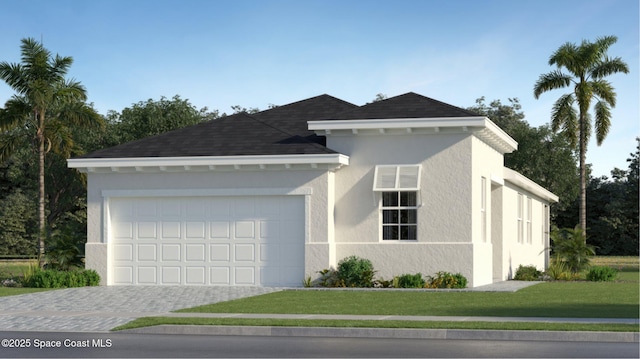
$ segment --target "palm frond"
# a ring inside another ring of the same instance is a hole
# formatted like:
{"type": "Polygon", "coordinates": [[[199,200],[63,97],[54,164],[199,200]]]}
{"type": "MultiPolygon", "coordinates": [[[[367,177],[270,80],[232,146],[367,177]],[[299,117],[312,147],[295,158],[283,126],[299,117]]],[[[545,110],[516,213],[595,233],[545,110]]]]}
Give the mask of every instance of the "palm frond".
{"type": "Polygon", "coordinates": [[[563,73],[559,70],[555,71],[541,75],[534,86],[534,95],[536,99],[543,93],[552,90],[566,87],[571,84],[572,77],[568,75],[563,73]]]}
{"type": "Polygon", "coordinates": [[[31,113],[31,109],[25,98],[21,96],[13,95],[5,104],[4,108],[0,109],[0,131],[7,131],[17,127],[26,125],[26,123],[30,121],[31,113]]]}
{"type": "Polygon", "coordinates": [[[597,145],[601,145],[608,133],[610,128],[611,122],[611,113],[609,105],[603,101],[599,101],[594,105],[595,115],[595,125],[597,145]]]}
{"type": "Polygon", "coordinates": [[[577,113],[574,107],[575,99],[573,94],[565,94],[558,99],[554,104],[552,109],[551,120],[552,130],[557,133],[561,128],[563,133],[566,137],[573,148],[577,145],[578,135],[578,118],[577,113]]]}
{"type": "Polygon", "coordinates": [[[50,120],[45,130],[45,136],[50,143],[52,151],[66,158],[68,158],[74,147],[74,142],[71,130],[61,121],[56,119],[57,120],[50,120]]]}
{"type": "Polygon", "coordinates": [[[576,54],[578,49],[576,45],[572,43],[568,42],[559,47],[549,58],[549,65],[557,65],[558,68],[563,67],[569,69],[573,68],[576,61],[576,54]]]}
{"type": "Polygon", "coordinates": [[[24,144],[25,139],[23,131],[8,131],[0,134],[0,163],[3,163],[9,159],[16,151],[19,148],[24,144]]]}
{"type": "Polygon", "coordinates": [[[590,75],[595,79],[600,79],[607,76],[618,73],[629,73],[629,68],[627,64],[619,57],[613,58],[604,57],[604,59],[593,67],[590,72],[590,75]]]}
{"type": "Polygon", "coordinates": [[[594,94],[603,101],[612,107],[615,107],[616,103],[616,93],[611,83],[605,80],[600,79],[591,82],[591,86],[594,94]]]}

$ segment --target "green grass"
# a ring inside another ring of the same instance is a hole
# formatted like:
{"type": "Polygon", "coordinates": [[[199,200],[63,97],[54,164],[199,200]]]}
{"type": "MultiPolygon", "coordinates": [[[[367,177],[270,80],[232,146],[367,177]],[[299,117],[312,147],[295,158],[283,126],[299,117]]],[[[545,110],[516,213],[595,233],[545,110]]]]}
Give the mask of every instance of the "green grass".
{"type": "Polygon", "coordinates": [[[188,318],[166,317],[147,317],[135,320],[111,330],[116,331],[156,325],[215,325],[238,326],[275,326],[298,327],[339,327],[362,328],[399,328],[422,329],[472,329],[495,330],[533,330],[556,331],[598,331],[621,332],[638,332],[640,328],[636,325],[622,324],[592,324],[570,323],[504,322],[500,323],[492,322],[466,322],[424,321],[399,321],[391,320],[387,321],[373,320],[323,320],[293,319],[254,319],[232,318],[188,318]]]}
{"type": "Polygon", "coordinates": [[[264,295],[180,310],[182,312],[225,313],[256,313],[390,315],[443,316],[469,316],[562,317],[639,318],[639,283],[613,282],[545,282],[526,288],[514,293],[494,292],[457,292],[355,291],[343,290],[321,291],[295,290],[272,293],[264,295]]]}
{"type": "Polygon", "coordinates": [[[52,289],[34,288],[27,288],[5,287],[0,287],[0,297],[7,296],[26,294],[44,291],[50,290],[52,289]]]}

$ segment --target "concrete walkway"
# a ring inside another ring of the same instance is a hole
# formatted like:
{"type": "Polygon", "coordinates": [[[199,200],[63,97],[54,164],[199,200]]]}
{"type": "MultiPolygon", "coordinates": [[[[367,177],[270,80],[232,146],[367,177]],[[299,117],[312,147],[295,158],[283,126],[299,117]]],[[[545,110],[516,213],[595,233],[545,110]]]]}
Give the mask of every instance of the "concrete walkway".
{"type": "MultiPolygon", "coordinates": [[[[640,325],[638,319],[574,318],[488,317],[393,316],[375,315],[328,315],[280,314],[195,313],[171,313],[178,309],[225,301],[279,291],[285,288],[247,287],[187,287],[140,286],[136,287],[95,287],[73,288],[6,297],[0,297],[0,331],[56,331],[79,332],[104,332],[137,318],[151,316],[221,318],[328,319],[363,320],[459,321],[522,322],[617,323],[640,325]]],[[[160,326],[133,330],[137,332],[154,333],[236,335],[243,333],[253,335],[329,335],[333,333],[340,336],[391,336],[405,335],[416,337],[455,337],[464,334],[464,338],[474,335],[486,338],[487,332],[499,337],[507,334],[503,331],[398,330],[392,335],[388,333],[394,329],[337,328],[332,333],[329,328],[308,328],[204,326],[160,326]]],[[[528,282],[508,281],[481,287],[459,290],[463,291],[514,292],[538,282],[528,282]]],[[[580,334],[575,340],[604,341],[638,341],[638,333],[605,333],[599,337],[592,333],[585,335],[580,334]]],[[[526,331],[528,340],[549,337],[549,333],[532,336],[534,332],[526,331]]],[[[567,338],[568,333],[559,334],[554,338],[567,338]]],[[[299,289],[297,290],[345,290],[341,289],[299,289]]],[[[356,291],[377,289],[346,289],[356,291]]],[[[510,333],[511,337],[524,334],[510,333]]],[[[424,291],[442,291],[425,289],[424,291]]]]}

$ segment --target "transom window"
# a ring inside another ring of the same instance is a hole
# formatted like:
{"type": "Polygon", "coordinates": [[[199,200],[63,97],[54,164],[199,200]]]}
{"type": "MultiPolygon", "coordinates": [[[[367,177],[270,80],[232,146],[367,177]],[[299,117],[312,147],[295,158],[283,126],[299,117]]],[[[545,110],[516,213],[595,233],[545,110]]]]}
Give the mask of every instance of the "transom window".
{"type": "Polygon", "coordinates": [[[417,192],[413,191],[400,191],[398,192],[382,192],[382,236],[383,240],[417,240],[417,192]]]}

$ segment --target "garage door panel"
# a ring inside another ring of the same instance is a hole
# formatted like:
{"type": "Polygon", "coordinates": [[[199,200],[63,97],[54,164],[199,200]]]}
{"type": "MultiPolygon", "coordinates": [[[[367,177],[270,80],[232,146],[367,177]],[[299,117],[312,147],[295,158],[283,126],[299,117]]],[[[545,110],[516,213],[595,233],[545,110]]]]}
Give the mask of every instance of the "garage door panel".
{"type": "Polygon", "coordinates": [[[155,244],[140,244],[136,246],[137,250],[137,260],[140,261],[153,261],[153,262],[157,261],[157,245],[155,244]]]}
{"type": "Polygon", "coordinates": [[[186,237],[188,240],[199,239],[206,239],[205,230],[206,225],[204,221],[190,221],[186,223],[186,237]]]}
{"type": "Polygon", "coordinates": [[[180,261],[181,259],[181,245],[179,244],[162,244],[161,246],[162,252],[162,254],[161,258],[163,262],[166,261],[180,261]]]}
{"type": "Polygon", "coordinates": [[[186,262],[193,262],[197,261],[204,262],[205,260],[206,248],[205,244],[188,244],[185,246],[186,256],[186,262]]]}
{"type": "Polygon", "coordinates": [[[163,221],[162,224],[162,234],[161,239],[179,239],[181,236],[181,222],[175,221],[163,221]]]}
{"type": "Polygon", "coordinates": [[[158,237],[157,234],[157,222],[153,221],[154,222],[138,222],[137,225],[137,235],[138,239],[155,239],[158,237]]]}
{"type": "Polygon", "coordinates": [[[190,267],[186,267],[185,272],[186,277],[185,280],[186,284],[196,285],[202,285],[206,284],[206,275],[205,277],[206,269],[204,266],[198,267],[188,266],[190,267]]]}
{"type": "Polygon", "coordinates": [[[137,266],[137,272],[138,284],[144,284],[149,285],[157,283],[157,267],[153,266],[137,266]]]}
{"type": "Polygon", "coordinates": [[[247,238],[251,239],[255,238],[254,223],[253,221],[236,221],[235,224],[235,233],[234,237],[236,238],[243,239],[247,239],[247,238]]]}
{"type": "Polygon", "coordinates": [[[114,244],[113,249],[113,259],[116,261],[132,261],[133,259],[133,244],[114,244]]]}
{"type": "Polygon", "coordinates": [[[235,284],[246,285],[256,285],[255,278],[255,267],[235,267],[234,273],[235,275],[235,281],[234,279],[235,284]]]}
{"type": "Polygon", "coordinates": [[[161,269],[161,284],[170,285],[176,285],[181,284],[182,280],[181,279],[181,267],[177,266],[162,266],[161,269]]]}
{"type": "Polygon", "coordinates": [[[210,244],[210,257],[211,261],[222,261],[226,262],[230,261],[231,256],[230,255],[230,250],[231,244],[210,244]]]}
{"type": "Polygon", "coordinates": [[[112,237],[110,266],[113,277],[112,284],[213,285],[286,285],[300,285],[304,270],[304,198],[300,196],[266,196],[262,197],[227,197],[123,198],[110,200],[111,228],[112,237]]]}
{"type": "Polygon", "coordinates": [[[231,268],[227,266],[214,266],[210,268],[210,284],[217,285],[231,285],[230,270],[231,268]]]}
{"type": "Polygon", "coordinates": [[[234,244],[235,254],[235,262],[254,262],[256,257],[255,254],[255,244],[234,244]]]}
{"type": "Polygon", "coordinates": [[[211,223],[210,221],[211,234],[211,238],[216,238],[229,239],[230,237],[230,225],[229,221],[212,221],[211,223]]]}
{"type": "Polygon", "coordinates": [[[114,277],[114,284],[132,284],[133,282],[133,273],[134,269],[133,266],[118,266],[114,269],[113,273],[114,277]]]}

